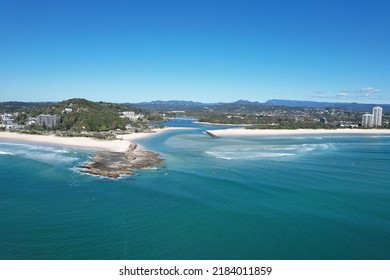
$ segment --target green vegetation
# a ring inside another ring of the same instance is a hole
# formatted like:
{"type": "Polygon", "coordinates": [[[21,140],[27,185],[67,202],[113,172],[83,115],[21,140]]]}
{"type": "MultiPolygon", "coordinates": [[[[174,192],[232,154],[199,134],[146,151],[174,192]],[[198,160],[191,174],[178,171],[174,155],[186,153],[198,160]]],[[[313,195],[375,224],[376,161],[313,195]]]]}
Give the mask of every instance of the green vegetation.
{"type": "Polygon", "coordinates": [[[266,106],[259,104],[239,105],[241,104],[224,104],[216,106],[210,106],[205,109],[192,112],[188,112],[188,114],[197,117],[200,122],[216,123],[242,125],[250,125],[249,128],[268,129],[298,129],[302,128],[321,129],[333,129],[342,126],[355,126],[361,122],[361,113],[348,111],[332,108],[319,109],[313,108],[273,106],[266,106]],[[325,120],[320,122],[321,117],[325,120]]]}
{"type": "MultiPolygon", "coordinates": [[[[15,123],[21,127],[16,129],[23,133],[43,134],[49,132],[64,136],[84,136],[105,139],[115,137],[112,131],[123,131],[131,126],[133,131],[143,131],[146,127],[146,121],[142,118],[131,121],[121,113],[127,111],[132,111],[137,115],[143,113],[141,110],[131,105],[118,104],[105,102],[94,102],[79,98],[75,98],[57,103],[39,103],[35,104],[15,102],[0,103],[2,112],[12,112],[12,117],[15,123]],[[39,125],[35,118],[41,114],[48,115],[56,115],[60,117],[59,122],[54,126],[47,128],[45,124],[39,125]]],[[[158,119],[159,116],[153,113],[147,114],[153,119],[158,119]]]]}
{"type": "Polygon", "coordinates": [[[247,126],[246,129],[297,129],[335,129],[338,127],[337,126],[329,124],[315,123],[298,123],[286,122],[282,122],[282,123],[274,125],[255,125],[247,126]]]}
{"type": "MultiPolygon", "coordinates": [[[[350,110],[345,110],[333,107],[323,108],[293,107],[270,105],[254,102],[245,102],[206,104],[186,102],[168,102],[169,106],[163,105],[167,102],[154,102],[135,105],[129,104],[119,104],[104,102],[94,102],[78,98],[68,100],[56,103],[38,103],[6,102],[0,103],[0,113],[7,113],[7,125],[12,125],[7,129],[13,129],[17,131],[26,131],[30,133],[55,133],[66,136],[86,136],[100,138],[109,138],[128,130],[135,132],[144,131],[147,127],[147,123],[156,123],[161,122],[168,118],[184,115],[195,117],[201,122],[240,125],[246,125],[250,129],[297,129],[301,128],[324,129],[333,129],[339,127],[356,127],[361,123],[362,113],[350,110]],[[54,126],[51,125],[56,122],[47,119],[38,121],[36,117],[41,114],[60,116],[59,122],[54,126]],[[129,115],[131,121],[121,113],[127,111],[135,112],[129,115]],[[44,121],[50,127],[45,127],[44,121]]],[[[389,128],[390,118],[390,113],[384,113],[382,128],[389,128]]]]}
{"type": "Polygon", "coordinates": [[[29,115],[34,116],[42,114],[59,115],[61,119],[57,129],[73,132],[90,131],[106,131],[120,129],[124,129],[129,122],[128,118],[121,118],[120,113],[131,109],[136,110],[130,107],[111,103],[99,102],[94,102],[83,99],[71,99],[58,103],[54,104],[51,106],[34,108],[28,111],[29,115]],[[71,109],[72,111],[67,113],[63,111],[67,108],[71,109]]]}
{"type": "Polygon", "coordinates": [[[34,108],[45,107],[55,104],[51,102],[0,102],[0,113],[5,113],[5,112],[9,113],[20,112],[34,108]]]}
{"type": "Polygon", "coordinates": [[[163,117],[159,114],[155,112],[147,112],[143,115],[145,115],[145,117],[148,121],[149,122],[153,123],[156,122],[160,122],[164,121],[163,117]]]}

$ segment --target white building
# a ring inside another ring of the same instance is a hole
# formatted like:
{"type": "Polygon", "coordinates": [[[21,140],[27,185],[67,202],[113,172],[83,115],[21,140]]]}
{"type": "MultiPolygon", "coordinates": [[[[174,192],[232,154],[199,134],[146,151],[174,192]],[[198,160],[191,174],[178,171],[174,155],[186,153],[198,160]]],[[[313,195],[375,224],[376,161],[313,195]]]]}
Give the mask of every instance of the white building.
{"type": "Polygon", "coordinates": [[[8,126],[11,125],[15,125],[13,117],[13,115],[6,113],[2,115],[1,114],[2,123],[8,126]]]}
{"type": "Polygon", "coordinates": [[[377,106],[373,108],[373,125],[376,126],[381,126],[382,124],[382,117],[383,109],[381,107],[377,106]]]}
{"type": "Polygon", "coordinates": [[[42,126],[46,126],[48,128],[52,128],[56,126],[60,121],[60,116],[56,115],[47,115],[41,114],[36,117],[37,123],[42,126]]]}
{"type": "Polygon", "coordinates": [[[362,126],[367,127],[373,127],[373,126],[377,127],[382,125],[382,118],[383,110],[381,107],[377,106],[373,108],[373,113],[371,114],[364,114],[362,117],[362,126]]]}
{"type": "Polygon", "coordinates": [[[362,126],[367,127],[372,127],[373,125],[374,118],[373,114],[363,114],[362,119],[362,126]]]}
{"type": "Polygon", "coordinates": [[[138,119],[143,117],[143,115],[141,114],[135,114],[135,112],[133,111],[125,111],[127,112],[122,112],[123,116],[127,118],[132,121],[134,121],[138,120],[138,119]]]}
{"type": "Polygon", "coordinates": [[[61,112],[67,114],[69,113],[72,113],[73,109],[71,108],[66,108],[61,112]]]}

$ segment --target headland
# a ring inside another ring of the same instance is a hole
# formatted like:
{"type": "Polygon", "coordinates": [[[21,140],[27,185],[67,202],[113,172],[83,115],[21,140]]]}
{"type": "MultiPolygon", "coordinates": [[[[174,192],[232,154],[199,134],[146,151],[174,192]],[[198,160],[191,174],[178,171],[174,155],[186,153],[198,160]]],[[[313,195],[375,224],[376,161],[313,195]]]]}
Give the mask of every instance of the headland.
{"type": "Polygon", "coordinates": [[[24,134],[12,132],[0,132],[0,140],[13,141],[25,143],[31,143],[43,145],[51,145],[56,146],[93,149],[97,150],[92,157],[92,161],[80,167],[81,172],[96,175],[112,178],[116,178],[123,175],[134,175],[136,169],[150,168],[157,165],[161,165],[162,161],[159,157],[158,153],[143,150],[143,148],[131,141],[151,136],[169,129],[160,129],[147,133],[145,132],[119,135],[117,140],[101,140],[85,137],[63,137],[52,135],[38,135],[24,134]]]}

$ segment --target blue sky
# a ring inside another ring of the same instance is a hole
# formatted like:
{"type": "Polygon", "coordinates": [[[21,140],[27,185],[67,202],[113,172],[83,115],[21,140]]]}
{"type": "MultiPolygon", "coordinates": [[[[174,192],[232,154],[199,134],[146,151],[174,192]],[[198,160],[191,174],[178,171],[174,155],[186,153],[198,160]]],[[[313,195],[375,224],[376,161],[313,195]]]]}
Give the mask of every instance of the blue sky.
{"type": "Polygon", "coordinates": [[[96,101],[135,102],[158,100],[190,100],[207,102],[232,101],[243,99],[260,102],[275,98],[282,99],[374,103],[390,103],[390,1],[384,0],[305,0],[141,0],[89,1],[79,0],[56,1],[0,0],[0,101],[58,101],[74,97],[81,97],[96,101]]]}

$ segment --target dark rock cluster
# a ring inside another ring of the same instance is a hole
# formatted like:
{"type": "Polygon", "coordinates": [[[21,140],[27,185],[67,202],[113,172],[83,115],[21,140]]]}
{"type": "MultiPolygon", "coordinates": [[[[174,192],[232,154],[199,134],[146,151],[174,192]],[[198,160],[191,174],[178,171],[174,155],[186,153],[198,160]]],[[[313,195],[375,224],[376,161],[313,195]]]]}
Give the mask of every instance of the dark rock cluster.
{"type": "Polygon", "coordinates": [[[161,165],[163,161],[159,158],[159,154],[152,152],[138,149],[136,144],[131,144],[126,152],[114,152],[104,151],[98,152],[93,156],[93,160],[87,164],[79,167],[81,168],[81,172],[96,175],[112,178],[117,178],[122,175],[135,175],[135,169],[149,168],[155,166],[161,165]]]}

